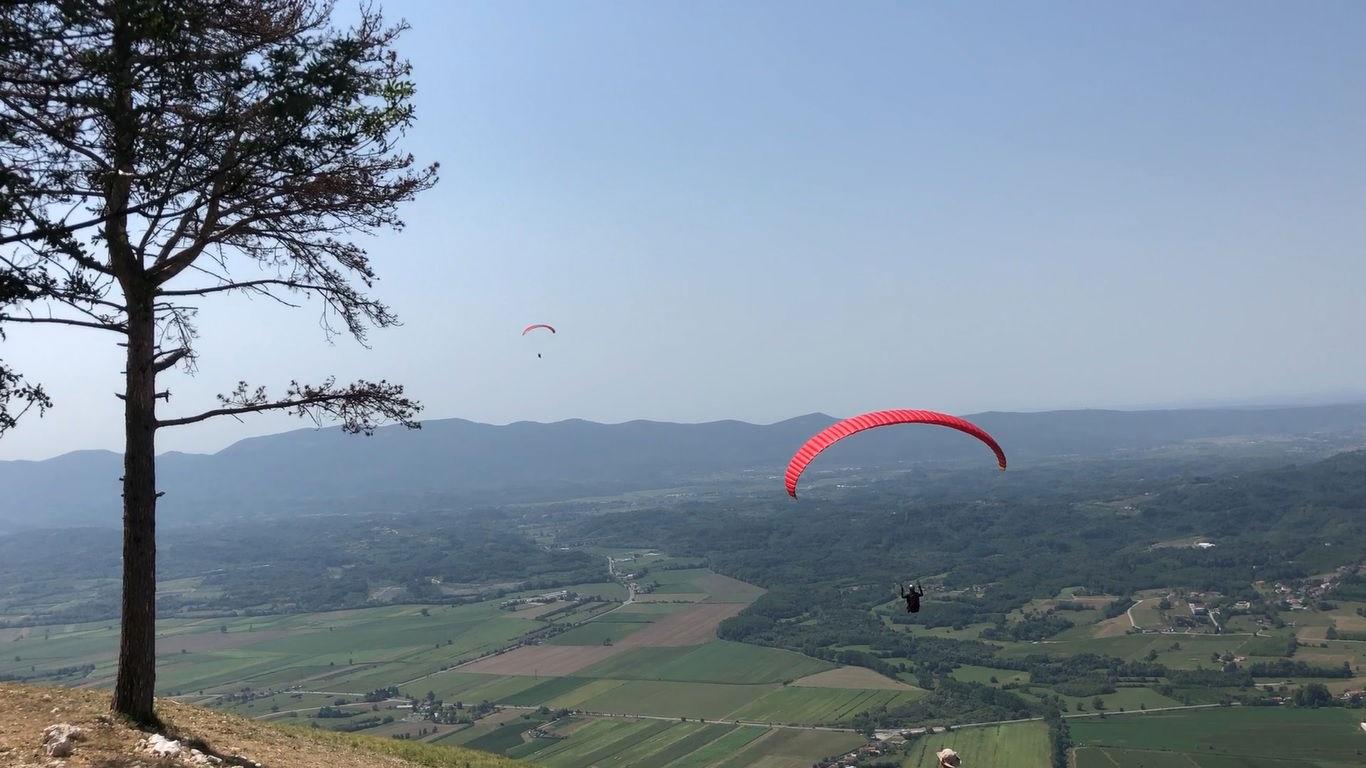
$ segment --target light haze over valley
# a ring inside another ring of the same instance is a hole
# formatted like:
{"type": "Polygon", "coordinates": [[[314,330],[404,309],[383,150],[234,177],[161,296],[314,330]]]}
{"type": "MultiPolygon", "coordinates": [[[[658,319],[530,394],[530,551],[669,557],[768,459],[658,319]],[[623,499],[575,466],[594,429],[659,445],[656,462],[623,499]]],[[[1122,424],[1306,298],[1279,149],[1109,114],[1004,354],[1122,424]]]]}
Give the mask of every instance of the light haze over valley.
{"type": "Polygon", "coordinates": [[[0,10],[0,765],[227,764],[277,768],[961,768],[1360,768],[1366,748],[1366,183],[1366,5],[1355,1],[952,4],[925,2],[386,2],[381,12],[318,0],[36,0],[0,10]]]}

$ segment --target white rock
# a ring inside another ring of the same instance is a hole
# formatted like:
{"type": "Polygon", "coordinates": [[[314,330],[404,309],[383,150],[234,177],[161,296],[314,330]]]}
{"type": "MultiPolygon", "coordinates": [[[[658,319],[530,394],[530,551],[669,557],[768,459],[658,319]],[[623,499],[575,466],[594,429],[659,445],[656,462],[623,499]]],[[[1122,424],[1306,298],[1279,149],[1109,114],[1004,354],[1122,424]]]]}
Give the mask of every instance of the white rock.
{"type": "Polygon", "coordinates": [[[74,741],[80,738],[82,734],[82,729],[67,723],[61,723],[47,726],[43,732],[44,740],[43,749],[45,754],[50,757],[67,757],[71,755],[74,748],[74,741]]]}
{"type": "Polygon", "coordinates": [[[159,734],[153,734],[145,740],[146,744],[140,748],[145,752],[155,757],[177,757],[183,750],[179,741],[170,740],[159,734]]]}

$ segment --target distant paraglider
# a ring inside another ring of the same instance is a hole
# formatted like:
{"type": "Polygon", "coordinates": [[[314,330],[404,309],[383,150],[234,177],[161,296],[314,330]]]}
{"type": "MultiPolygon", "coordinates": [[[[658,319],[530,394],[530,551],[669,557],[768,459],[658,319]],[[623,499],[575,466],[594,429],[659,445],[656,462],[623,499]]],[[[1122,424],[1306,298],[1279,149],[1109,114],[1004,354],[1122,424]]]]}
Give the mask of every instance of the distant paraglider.
{"type": "Polygon", "coordinates": [[[826,448],[838,441],[867,429],[898,424],[919,423],[949,427],[974,436],[989,446],[996,455],[1001,470],[1006,470],[1006,457],[999,445],[988,433],[964,419],[937,412],[921,410],[888,410],[868,413],[843,420],[821,431],[809,439],[793,456],[786,471],[785,480],[788,493],[795,499],[797,482],[807,465],[826,448]]]}
{"type": "MultiPolygon", "coordinates": [[[[556,334],[555,328],[547,324],[533,324],[528,326],[522,331],[522,335],[524,336],[533,330],[538,329],[546,329],[552,334],[556,334]]],[[[538,352],[537,357],[541,358],[542,354],[538,352]]]]}

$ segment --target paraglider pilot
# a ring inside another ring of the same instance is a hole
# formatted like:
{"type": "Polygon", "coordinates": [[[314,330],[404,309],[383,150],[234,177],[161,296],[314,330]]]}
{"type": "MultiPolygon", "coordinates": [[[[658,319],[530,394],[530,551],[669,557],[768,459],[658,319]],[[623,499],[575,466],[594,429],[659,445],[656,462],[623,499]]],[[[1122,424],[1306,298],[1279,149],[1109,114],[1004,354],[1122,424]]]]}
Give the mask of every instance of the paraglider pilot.
{"type": "Polygon", "coordinates": [[[917,584],[912,586],[908,592],[905,587],[899,584],[900,594],[902,598],[906,600],[906,609],[908,613],[917,613],[920,609],[920,597],[924,596],[923,589],[917,584]]]}

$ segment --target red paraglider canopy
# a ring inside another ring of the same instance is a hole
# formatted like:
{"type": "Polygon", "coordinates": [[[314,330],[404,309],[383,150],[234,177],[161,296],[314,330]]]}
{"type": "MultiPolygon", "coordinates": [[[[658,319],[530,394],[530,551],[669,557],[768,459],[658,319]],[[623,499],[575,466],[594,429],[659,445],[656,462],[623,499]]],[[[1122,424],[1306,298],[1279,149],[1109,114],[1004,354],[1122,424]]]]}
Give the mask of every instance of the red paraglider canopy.
{"type": "Polygon", "coordinates": [[[544,328],[549,330],[552,334],[557,332],[552,326],[545,324],[534,324],[527,326],[522,332],[522,336],[533,330],[539,328],[544,328]]]}
{"type": "Polygon", "coordinates": [[[887,410],[872,412],[842,420],[811,437],[792,457],[785,474],[786,487],[789,494],[796,499],[796,487],[799,477],[810,462],[826,448],[844,438],[868,429],[896,424],[921,423],[949,427],[972,435],[988,445],[995,453],[1001,470],[1006,470],[1006,457],[999,445],[988,433],[964,419],[941,413],[923,410],[887,410]]]}

